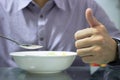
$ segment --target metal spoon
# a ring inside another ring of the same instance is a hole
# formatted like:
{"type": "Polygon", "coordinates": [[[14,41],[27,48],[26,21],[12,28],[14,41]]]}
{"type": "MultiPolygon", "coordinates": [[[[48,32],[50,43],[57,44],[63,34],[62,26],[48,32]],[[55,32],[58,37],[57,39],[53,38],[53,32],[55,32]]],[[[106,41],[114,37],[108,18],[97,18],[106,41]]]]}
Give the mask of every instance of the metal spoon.
{"type": "Polygon", "coordinates": [[[15,43],[20,47],[26,49],[38,49],[43,47],[44,46],[30,44],[21,44],[15,40],[9,38],[2,35],[0,35],[0,37],[6,39],[15,43]]]}

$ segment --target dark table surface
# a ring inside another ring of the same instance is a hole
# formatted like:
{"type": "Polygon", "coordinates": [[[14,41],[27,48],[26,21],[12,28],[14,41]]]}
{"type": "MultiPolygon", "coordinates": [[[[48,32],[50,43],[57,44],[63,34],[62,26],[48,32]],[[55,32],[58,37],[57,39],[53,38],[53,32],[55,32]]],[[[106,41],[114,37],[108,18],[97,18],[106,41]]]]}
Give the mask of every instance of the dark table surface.
{"type": "Polygon", "coordinates": [[[115,67],[109,66],[105,67],[101,67],[96,70],[95,70],[96,68],[94,68],[92,69],[96,71],[92,72],[91,74],[91,68],[89,67],[71,67],[64,71],[59,73],[49,74],[33,74],[23,70],[19,68],[0,68],[0,80],[120,80],[120,66],[115,67]]]}

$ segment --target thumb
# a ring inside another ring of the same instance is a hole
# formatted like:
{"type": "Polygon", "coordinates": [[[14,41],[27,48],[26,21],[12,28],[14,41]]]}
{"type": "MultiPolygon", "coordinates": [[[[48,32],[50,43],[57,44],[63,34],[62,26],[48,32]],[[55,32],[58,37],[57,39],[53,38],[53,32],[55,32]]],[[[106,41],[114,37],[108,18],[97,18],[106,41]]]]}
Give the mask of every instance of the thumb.
{"type": "Polygon", "coordinates": [[[93,15],[92,9],[90,8],[89,7],[86,11],[86,15],[85,13],[86,17],[86,19],[90,26],[91,27],[99,26],[100,24],[100,23],[93,15]]]}

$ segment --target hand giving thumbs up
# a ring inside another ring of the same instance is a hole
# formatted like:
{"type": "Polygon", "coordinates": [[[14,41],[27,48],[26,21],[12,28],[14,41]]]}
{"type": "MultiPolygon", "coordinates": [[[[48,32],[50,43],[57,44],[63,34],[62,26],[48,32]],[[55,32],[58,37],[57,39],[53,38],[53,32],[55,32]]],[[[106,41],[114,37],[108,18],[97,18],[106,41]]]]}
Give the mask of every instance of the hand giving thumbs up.
{"type": "Polygon", "coordinates": [[[110,62],[114,60],[116,56],[116,43],[111,37],[107,31],[104,25],[97,20],[93,14],[92,10],[89,7],[86,11],[85,15],[86,17],[87,22],[89,23],[90,27],[87,28],[82,30],[78,30],[75,34],[75,40],[76,38],[75,47],[76,45],[78,55],[80,56],[85,63],[90,63],[105,64],[110,62]]]}

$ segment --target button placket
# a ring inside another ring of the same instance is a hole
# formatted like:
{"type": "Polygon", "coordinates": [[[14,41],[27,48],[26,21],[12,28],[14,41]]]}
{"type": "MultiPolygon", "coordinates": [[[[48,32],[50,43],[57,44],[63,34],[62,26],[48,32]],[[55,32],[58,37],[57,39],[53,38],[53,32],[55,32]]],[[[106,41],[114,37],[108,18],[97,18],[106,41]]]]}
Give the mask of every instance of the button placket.
{"type": "Polygon", "coordinates": [[[39,17],[38,22],[38,44],[39,44],[45,47],[45,26],[46,22],[44,17],[45,16],[41,14],[39,17]]]}
{"type": "Polygon", "coordinates": [[[39,38],[41,42],[42,41],[45,39],[42,37],[39,38]]]}
{"type": "Polygon", "coordinates": [[[42,13],[40,16],[41,20],[43,17],[42,13]]]}

